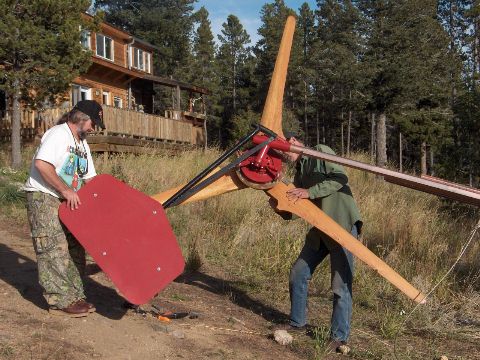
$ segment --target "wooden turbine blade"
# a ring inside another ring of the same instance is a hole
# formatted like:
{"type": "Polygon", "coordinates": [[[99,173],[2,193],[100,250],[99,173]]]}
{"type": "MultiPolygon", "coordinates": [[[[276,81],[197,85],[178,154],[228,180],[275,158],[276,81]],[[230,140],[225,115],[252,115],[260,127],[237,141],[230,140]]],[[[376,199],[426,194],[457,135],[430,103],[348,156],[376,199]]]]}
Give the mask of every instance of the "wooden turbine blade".
{"type": "Polygon", "coordinates": [[[418,303],[424,301],[425,295],[415,288],[406,280],[349,233],[328,216],[314,204],[311,201],[304,199],[299,200],[295,203],[287,199],[286,192],[290,189],[294,188],[293,185],[286,185],[283,183],[279,183],[265,192],[278,201],[278,210],[287,211],[298,215],[330,237],[377,272],[411,299],[418,303]]]}
{"type": "MultiPolygon", "coordinates": [[[[244,188],[247,187],[237,177],[234,170],[232,170],[224,175],[214,182],[203,189],[196,193],[191,197],[185,200],[182,204],[191,202],[195,201],[204,200],[208,198],[244,188]]],[[[158,201],[163,204],[167,200],[185,185],[180,185],[180,186],[165,191],[152,196],[152,198],[158,201]]],[[[221,169],[218,168],[211,173],[212,174],[221,169]]]]}
{"type": "MultiPolygon", "coordinates": [[[[295,203],[287,200],[286,192],[293,187],[280,183],[265,192],[278,201],[278,209],[291,212],[301,217],[337,242],[346,249],[376,271],[410,298],[419,303],[424,301],[425,296],[378,257],[322,211],[318,207],[308,200],[300,200],[295,203]]],[[[282,114],[283,98],[289,60],[295,26],[295,19],[292,15],[287,20],[282,38],[261,120],[262,125],[276,132],[279,136],[283,137],[282,122],[282,114]]],[[[246,187],[237,177],[234,171],[231,171],[183,202],[184,203],[205,199],[246,187]]],[[[184,186],[180,186],[152,196],[156,200],[163,203],[184,186]]]]}
{"type": "MultiPolygon", "coordinates": [[[[275,65],[261,120],[261,124],[277,133],[278,135],[283,137],[282,124],[282,114],[283,98],[289,61],[296,21],[294,16],[289,16],[286,22],[275,65]]],[[[183,202],[186,203],[205,199],[225,193],[247,187],[238,178],[233,170],[227,174],[183,202]]],[[[184,186],[183,185],[152,196],[156,200],[163,203],[184,186]]]]}
{"type": "Polygon", "coordinates": [[[261,124],[275,132],[280,136],[283,137],[282,123],[282,112],[284,91],[286,80],[289,61],[296,21],[294,16],[289,16],[286,22],[275,65],[266,100],[261,120],[261,124]]]}

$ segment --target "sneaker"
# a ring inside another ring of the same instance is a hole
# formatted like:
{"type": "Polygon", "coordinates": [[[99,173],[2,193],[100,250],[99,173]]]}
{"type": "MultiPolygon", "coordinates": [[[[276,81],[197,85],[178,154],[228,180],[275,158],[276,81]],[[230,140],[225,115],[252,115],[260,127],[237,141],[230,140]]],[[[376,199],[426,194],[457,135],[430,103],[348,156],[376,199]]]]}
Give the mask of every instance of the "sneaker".
{"type": "Polygon", "coordinates": [[[59,308],[55,306],[51,306],[49,309],[49,313],[53,314],[54,315],[59,315],[71,317],[75,318],[88,316],[87,315],[89,314],[89,309],[87,305],[83,303],[78,303],[80,302],[76,301],[74,302],[68,306],[63,308],[59,308]]]}
{"type": "Polygon", "coordinates": [[[343,355],[347,355],[351,350],[350,346],[348,345],[346,341],[332,340],[331,340],[328,346],[328,350],[329,348],[330,352],[339,353],[343,355]]]}
{"type": "Polygon", "coordinates": [[[88,312],[91,313],[95,312],[96,310],[95,306],[91,303],[87,302],[85,299],[81,299],[76,302],[76,303],[81,305],[85,305],[88,309],[88,312]]]}

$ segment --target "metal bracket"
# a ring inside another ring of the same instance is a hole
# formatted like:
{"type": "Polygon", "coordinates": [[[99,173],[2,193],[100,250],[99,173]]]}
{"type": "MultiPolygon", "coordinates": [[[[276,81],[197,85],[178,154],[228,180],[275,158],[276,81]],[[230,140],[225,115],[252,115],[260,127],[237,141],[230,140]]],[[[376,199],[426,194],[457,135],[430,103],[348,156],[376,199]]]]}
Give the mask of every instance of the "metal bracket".
{"type": "Polygon", "coordinates": [[[256,152],[277,138],[277,134],[269,129],[257,123],[252,131],[237,142],[233,147],[228,150],[216,160],[196,176],[176,193],[163,203],[163,208],[165,209],[179,204],[218,179],[243,161],[256,152]],[[259,132],[269,135],[268,139],[242,154],[241,156],[211,176],[205,179],[204,178],[229,157],[253,138],[259,132]]]}

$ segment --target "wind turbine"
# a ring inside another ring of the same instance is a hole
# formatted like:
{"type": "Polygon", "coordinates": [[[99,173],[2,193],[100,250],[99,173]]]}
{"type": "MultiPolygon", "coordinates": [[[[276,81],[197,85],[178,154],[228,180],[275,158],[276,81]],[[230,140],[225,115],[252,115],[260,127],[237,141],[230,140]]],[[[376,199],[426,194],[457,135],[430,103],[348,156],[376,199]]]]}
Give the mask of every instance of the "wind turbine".
{"type": "Polygon", "coordinates": [[[475,205],[480,207],[480,191],[436,178],[420,178],[306,148],[289,144],[283,137],[282,120],[283,97],[296,18],[289,16],[286,22],[260,124],[251,132],[187,184],[163,192],[150,197],[132,188],[111,176],[104,174],[96,177],[79,191],[83,205],[73,213],[64,203],[59,207],[59,217],[128,300],[136,305],[146,303],[179,275],[184,270],[184,261],[179,247],[164,211],[168,207],[205,199],[249,187],[265,191],[269,197],[275,199],[276,209],[296,214],[334,240],[378,273],[416,303],[425,302],[425,295],[413,286],[399,274],[309,200],[289,201],[286,192],[294,187],[282,181],[282,152],[294,152],[373,173],[381,176],[388,182],[475,205]],[[220,164],[250,141],[254,144],[240,155],[235,160],[220,169],[220,164]]]}
{"type": "MultiPolygon", "coordinates": [[[[425,296],[405,279],[348,232],[339,225],[309,200],[303,198],[295,202],[287,200],[286,192],[294,186],[288,185],[279,180],[278,163],[274,153],[268,153],[268,149],[258,152],[242,162],[239,167],[232,169],[181,203],[203,200],[215,196],[249,187],[261,189],[278,202],[277,209],[281,211],[287,211],[297,215],[329,236],[382,276],[411,299],[418,303],[423,301],[425,296]],[[263,151],[264,166],[248,166],[257,157],[261,156],[263,151]],[[264,168],[268,167],[278,173],[270,174],[264,168]],[[270,176],[270,181],[264,181],[270,176]]],[[[282,116],[283,98],[288,66],[295,27],[295,20],[294,16],[289,16],[286,22],[264,108],[261,119],[261,125],[271,130],[283,139],[282,116]]],[[[184,186],[180,186],[152,196],[152,198],[164,204],[184,186]]],[[[268,144],[263,148],[268,148],[268,144]]]]}

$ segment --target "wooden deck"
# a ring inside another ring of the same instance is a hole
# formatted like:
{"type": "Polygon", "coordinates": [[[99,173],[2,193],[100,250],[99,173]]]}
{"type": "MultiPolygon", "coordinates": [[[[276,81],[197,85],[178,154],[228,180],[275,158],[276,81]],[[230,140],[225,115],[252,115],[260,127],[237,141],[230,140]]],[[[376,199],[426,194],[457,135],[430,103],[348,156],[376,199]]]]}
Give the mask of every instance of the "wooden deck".
{"type": "MultiPolygon", "coordinates": [[[[191,114],[177,115],[175,119],[107,106],[103,106],[103,113],[106,130],[90,135],[88,141],[93,151],[102,152],[122,152],[147,153],[155,150],[182,149],[203,146],[205,141],[205,136],[203,124],[204,118],[199,114],[197,121],[191,121],[191,114]]],[[[47,130],[56,124],[61,115],[70,109],[53,108],[41,111],[22,111],[22,137],[25,142],[38,141],[47,130]]],[[[4,141],[9,140],[11,129],[11,117],[9,113],[0,114],[0,139],[4,141]]]]}

